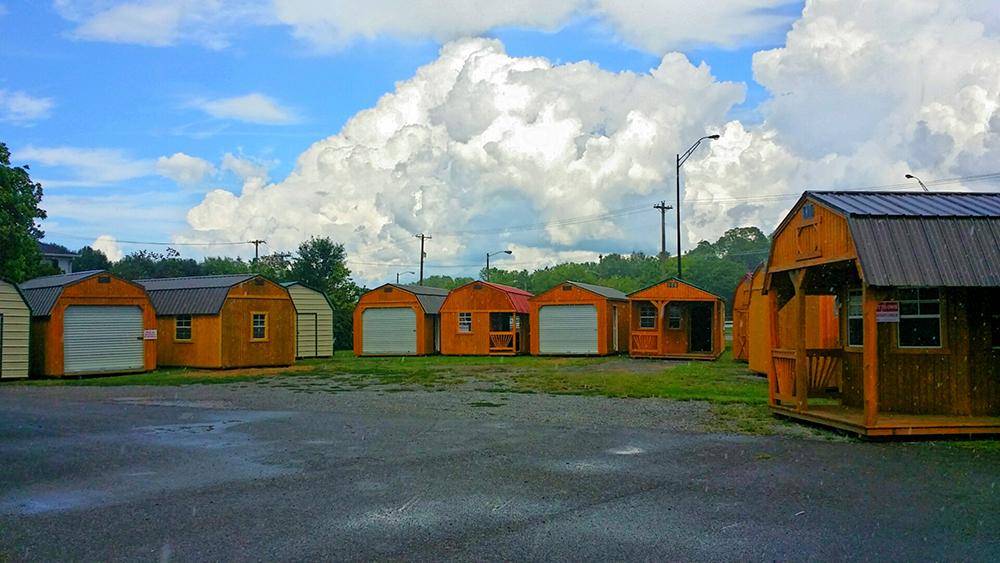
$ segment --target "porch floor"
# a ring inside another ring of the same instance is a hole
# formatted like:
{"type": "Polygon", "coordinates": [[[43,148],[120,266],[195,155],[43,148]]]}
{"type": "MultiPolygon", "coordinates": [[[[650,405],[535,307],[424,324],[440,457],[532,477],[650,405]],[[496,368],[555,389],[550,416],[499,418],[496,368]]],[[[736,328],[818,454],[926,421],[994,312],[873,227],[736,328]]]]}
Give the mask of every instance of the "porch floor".
{"type": "Polygon", "coordinates": [[[856,433],[863,436],[923,436],[977,434],[1000,434],[1000,417],[980,417],[949,415],[923,415],[888,413],[879,413],[875,426],[865,427],[863,409],[838,405],[810,405],[806,411],[798,411],[790,407],[771,405],[771,409],[774,414],[824,425],[856,433]]]}
{"type": "Polygon", "coordinates": [[[714,361],[722,354],[715,354],[710,352],[702,353],[687,353],[665,354],[654,352],[631,352],[629,357],[640,359],[657,359],[680,360],[701,360],[714,361]]]}

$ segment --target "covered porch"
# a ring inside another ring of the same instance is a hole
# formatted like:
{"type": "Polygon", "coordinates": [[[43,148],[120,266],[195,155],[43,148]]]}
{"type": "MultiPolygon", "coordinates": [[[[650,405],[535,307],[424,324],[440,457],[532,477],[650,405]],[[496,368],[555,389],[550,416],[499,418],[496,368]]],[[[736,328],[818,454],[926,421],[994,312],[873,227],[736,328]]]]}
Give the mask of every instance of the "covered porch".
{"type": "Polygon", "coordinates": [[[630,300],[630,312],[631,324],[629,353],[634,357],[713,360],[718,356],[714,342],[716,338],[715,318],[720,314],[719,302],[703,300],[653,300],[630,300]]]}
{"type": "Polygon", "coordinates": [[[527,331],[529,326],[527,314],[508,312],[489,312],[490,329],[489,334],[489,355],[514,355],[526,353],[529,340],[527,331]]]}

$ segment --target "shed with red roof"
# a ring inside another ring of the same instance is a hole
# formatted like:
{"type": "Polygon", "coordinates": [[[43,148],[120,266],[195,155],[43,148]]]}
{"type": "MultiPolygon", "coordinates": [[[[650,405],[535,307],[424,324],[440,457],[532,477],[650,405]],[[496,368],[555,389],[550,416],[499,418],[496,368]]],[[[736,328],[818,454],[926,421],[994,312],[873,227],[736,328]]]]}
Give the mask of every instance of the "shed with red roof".
{"type": "Polygon", "coordinates": [[[451,291],[440,308],[441,354],[446,355],[513,355],[527,353],[529,348],[529,300],[533,295],[527,291],[509,286],[482,281],[474,281],[451,291]]]}

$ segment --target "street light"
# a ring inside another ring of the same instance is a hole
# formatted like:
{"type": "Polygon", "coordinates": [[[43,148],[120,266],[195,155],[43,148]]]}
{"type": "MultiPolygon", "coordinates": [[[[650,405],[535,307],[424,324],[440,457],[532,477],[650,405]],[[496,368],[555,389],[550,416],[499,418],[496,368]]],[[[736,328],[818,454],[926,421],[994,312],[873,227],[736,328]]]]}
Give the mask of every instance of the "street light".
{"type": "Polygon", "coordinates": [[[679,279],[682,275],[682,265],[681,260],[682,256],[681,243],[681,212],[680,189],[680,169],[696,148],[705,140],[716,140],[720,138],[720,135],[716,134],[702,137],[695,142],[685,153],[677,155],[676,168],[676,203],[677,233],[677,276],[679,279]]]}
{"type": "Polygon", "coordinates": [[[500,254],[504,254],[511,255],[513,251],[509,250],[501,250],[503,251],[498,251],[486,254],[486,281],[489,281],[490,273],[490,257],[496,255],[500,254]]]}
{"type": "Polygon", "coordinates": [[[924,192],[929,192],[929,190],[923,182],[917,177],[911,174],[906,174],[905,177],[907,179],[913,179],[917,181],[922,188],[924,192]]]}
{"type": "Polygon", "coordinates": [[[396,284],[398,285],[400,281],[400,276],[406,274],[415,275],[415,272],[411,271],[407,271],[405,272],[397,272],[396,275],[396,284]]]}

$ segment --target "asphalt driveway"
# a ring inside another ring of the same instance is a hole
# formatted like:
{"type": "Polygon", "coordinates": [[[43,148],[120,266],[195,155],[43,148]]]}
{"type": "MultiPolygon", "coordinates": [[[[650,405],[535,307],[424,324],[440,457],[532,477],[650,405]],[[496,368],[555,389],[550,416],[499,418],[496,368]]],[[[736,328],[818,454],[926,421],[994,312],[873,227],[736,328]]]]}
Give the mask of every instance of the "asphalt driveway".
{"type": "Polygon", "coordinates": [[[504,560],[834,560],[1000,560],[1000,453],[929,443],[862,443],[841,438],[743,436],[700,431],[708,407],[692,402],[466,392],[435,392],[307,394],[250,384],[172,387],[48,388],[0,387],[0,560],[504,560]]]}

